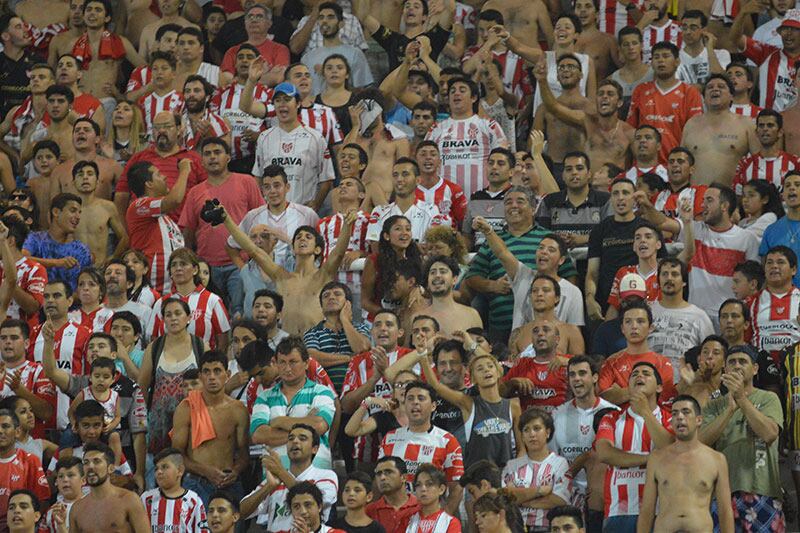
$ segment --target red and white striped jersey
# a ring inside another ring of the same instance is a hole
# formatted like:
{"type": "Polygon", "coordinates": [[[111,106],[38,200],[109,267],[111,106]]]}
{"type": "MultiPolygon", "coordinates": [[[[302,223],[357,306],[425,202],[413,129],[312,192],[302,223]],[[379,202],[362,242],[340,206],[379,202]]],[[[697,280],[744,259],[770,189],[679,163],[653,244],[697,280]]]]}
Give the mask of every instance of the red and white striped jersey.
{"type": "MultiPolygon", "coordinates": [[[[524,97],[533,93],[533,87],[528,72],[525,67],[525,60],[510,50],[502,51],[492,50],[492,59],[498,61],[501,66],[501,78],[503,81],[504,88],[507,92],[515,95],[519,100],[519,106],[525,106],[524,97]]],[[[478,52],[481,47],[477,45],[467,49],[462,59],[462,64],[468,60],[478,52]]]]}
{"type": "Polygon", "coordinates": [[[185,533],[205,533],[209,531],[206,519],[206,512],[202,501],[195,491],[187,489],[183,496],[176,498],[170,498],[163,494],[160,489],[156,488],[144,492],[140,497],[145,507],[153,533],[162,532],[185,533]]]}
{"type": "Polygon", "coordinates": [[[491,150],[498,147],[506,147],[508,142],[502,128],[494,120],[482,118],[476,114],[466,119],[457,119],[449,118],[435,124],[427,134],[425,139],[437,142],[442,158],[441,176],[459,185],[462,189],[466,198],[470,198],[473,193],[484,188],[487,182],[488,157],[491,150]]]}
{"type": "Polygon", "coordinates": [[[67,30],[67,26],[62,23],[53,23],[41,28],[25,23],[31,35],[32,41],[32,47],[36,53],[43,57],[48,57],[49,51],[49,46],[52,39],[57,35],[67,30]]]}
{"type": "Polygon", "coordinates": [[[380,447],[379,457],[390,456],[396,456],[401,458],[405,461],[407,468],[406,479],[408,483],[412,483],[418,468],[421,464],[430,463],[444,471],[448,481],[458,481],[464,473],[462,450],[456,438],[450,433],[436,426],[432,426],[427,432],[413,432],[407,427],[401,427],[393,430],[385,435],[380,447]]]}
{"type": "Polygon", "coordinates": [[[460,24],[465,30],[470,29],[475,29],[477,26],[477,12],[473,7],[460,2],[456,2],[453,21],[454,24],[460,24]]]}
{"type": "Polygon", "coordinates": [[[153,92],[140,98],[138,103],[142,111],[148,136],[152,136],[153,121],[157,113],[164,111],[169,111],[173,113],[179,113],[183,106],[183,99],[182,94],[174,90],[162,96],[160,96],[153,92]]]}
{"type": "MultiPolygon", "coordinates": [[[[48,280],[47,271],[42,265],[28,257],[23,256],[16,263],[17,286],[21,288],[28,294],[38,301],[40,307],[43,303],[43,290],[48,280]]],[[[8,307],[7,313],[7,317],[27,321],[30,327],[35,326],[38,321],[38,312],[27,316],[16,301],[13,298],[8,307]]],[[[0,268],[0,283],[4,277],[0,268]]]]}
{"type": "Polygon", "coordinates": [[[648,25],[642,32],[643,41],[642,46],[643,61],[650,64],[652,52],[652,47],[657,43],[664,41],[668,41],[676,45],[679,50],[682,46],[682,29],[678,22],[669,19],[665,25],[660,27],[653,24],[648,25]]]}
{"type": "MultiPolygon", "coordinates": [[[[19,152],[21,146],[22,130],[35,119],[35,114],[33,106],[32,96],[28,96],[17,108],[14,112],[11,120],[10,129],[3,139],[7,144],[19,152]]],[[[44,117],[50,118],[45,112],[44,117]]]]}
{"type": "Polygon", "coordinates": [[[668,171],[666,167],[660,163],[655,166],[647,167],[642,167],[635,164],[619,176],[623,177],[636,184],[640,175],[647,173],[654,173],[662,177],[665,182],[668,182],[668,171]]]}
{"type": "Polygon", "coordinates": [[[410,519],[405,533],[462,533],[461,524],[459,519],[452,516],[442,509],[432,514],[425,516],[421,516],[421,512],[415,513],[410,519]]]}
{"type": "Polygon", "coordinates": [[[49,500],[51,492],[39,458],[20,449],[16,449],[10,457],[0,459],[0,524],[6,525],[9,495],[16,489],[30,489],[42,503],[49,500]]]}
{"type": "Polygon", "coordinates": [[[136,298],[131,298],[131,301],[152,309],[154,306],[156,301],[160,300],[161,294],[156,290],[149,286],[144,286],[136,298]]]}
{"type": "Polygon", "coordinates": [[[75,324],[82,326],[92,332],[100,332],[105,331],[106,324],[112,317],[115,311],[101,306],[90,313],[86,313],[81,308],[68,312],[68,321],[75,324]]]}
{"type": "Polygon", "coordinates": [[[771,108],[780,112],[785,110],[797,101],[797,91],[794,85],[794,79],[796,74],[795,63],[800,60],[800,56],[789,56],[783,49],[760,42],[748,37],[746,41],[746,46],[744,52],[745,56],[759,66],[759,105],[764,108],[771,108]]]}
{"type": "MultiPolygon", "coordinates": [[[[17,372],[21,374],[21,385],[40,399],[44,400],[55,408],[57,404],[56,387],[46,376],[43,367],[40,363],[25,360],[20,366],[13,368],[6,367],[5,372],[5,376],[9,376],[17,372]]],[[[37,418],[34,429],[31,434],[35,438],[43,438],[45,435],[45,429],[52,427],[51,421],[42,421],[37,418]]],[[[15,395],[5,378],[0,381],[0,398],[4,398],[15,395]]]]}
{"type": "Polygon", "coordinates": [[[255,162],[252,175],[261,176],[265,167],[276,163],[284,168],[290,188],[287,197],[288,201],[303,204],[310,202],[314,197],[321,182],[334,180],[335,176],[330,152],[326,141],[317,130],[301,124],[291,131],[285,131],[280,125],[270,128],[260,134],[256,143],[255,154],[255,162]]]}
{"type": "MultiPolygon", "coordinates": [[[[211,131],[207,133],[206,137],[220,137],[231,131],[228,125],[222,117],[206,108],[202,119],[209,122],[211,131]]],[[[183,117],[183,122],[185,130],[184,145],[185,149],[193,150],[198,146],[203,137],[200,133],[192,131],[191,123],[189,119],[188,111],[184,108],[183,117]]]]}
{"type": "Polygon", "coordinates": [[[780,295],[772,293],[766,288],[760,291],[750,304],[751,329],[753,333],[751,344],[762,350],[769,352],[775,356],[782,350],[800,341],[800,326],[797,321],[800,303],[800,289],[793,286],[788,293],[780,295]]]}
{"type": "MultiPolygon", "coordinates": [[[[53,514],[53,508],[51,507],[48,511],[43,521],[41,522],[37,531],[39,533],[57,533],[60,531],[53,514]]],[[[63,499],[63,497],[59,494],[57,502],[62,504],[66,507],[65,519],[65,523],[68,524],[70,515],[71,508],[75,501],[69,502],[63,499]]]]}
{"type": "Polygon", "coordinates": [[[699,216],[702,212],[702,205],[705,192],[708,187],[705,185],[687,185],[677,192],[670,190],[660,191],[653,202],[655,208],[671,218],[679,218],[680,203],[684,200],[689,201],[693,206],[693,210],[694,216],[699,216]]]}
{"type": "Polygon", "coordinates": [[[608,299],[608,304],[618,309],[620,305],[620,301],[619,288],[623,277],[629,273],[633,273],[639,275],[645,280],[646,300],[651,303],[660,299],[661,292],[658,280],[658,275],[657,268],[648,273],[642,273],[639,269],[638,265],[621,266],[616,272],[608,299]]]}
{"type": "MultiPolygon", "coordinates": [[[[630,515],[638,515],[640,511],[640,502],[643,495],[646,477],[646,467],[621,468],[609,466],[606,472],[604,494],[605,504],[604,515],[608,517],[630,515]]],[[[604,416],[598,428],[595,445],[601,440],[609,440],[615,448],[628,453],[646,455],[651,452],[652,444],[650,435],[642,418],[628,407],[623,411],[615,411],[604,416]]],[[[663,426],[672,434],[670,410],[659,405],[652,413],[663,426]]]]}
{"type": "Polygon", "coordinates": [[[438,208],[440,214],[449,216],[453,221],[455,228],[461,228],[467,208],[467,199],[461,187],[453,182],[440,177],[437,183],[432,188],[426,188],[419,183],[416,190],[416,198],[426,203],[434,205],[438,208]]]}
{"type": "Polygon", "coordinates": [[[156,338],[164,333],[164,328],[162,310],[162,303],[169,298],[179,298],[188,304],[191,312],[188,328],[188,332],[206,341],[213,350],[216,336],[230,330],[230,324],[227,311],[221,298],[201,285],[197,285],[194,291],[186,296],[174,291],[164,295],[160,301],[154,306],[149,334],[149,338],[156,338]]]}
{"type": "MultiPolygon", "coordinates": [[[[337,213],[320,220],[317,225],[317,229],[322,236],[324,241],[323,253],[322,257],[324,262],[327,260],[330,253],[335,246],[341,233],[345,216],[340,213],[337,213]]],[[[368,252],[366,236],[369,223],[369,218],[363,211],[359,211],[357,219],[354,223],[347,251],[358,251],[366,253],[368,252]]],[[[344,283],[360,283],[361,277],[361,272],[340,269],[338,273],[338,280],[344,283]]]]}
{"type": "Polygon", "coordinates": [[[727,24],[731,24],[738,13],[739,9],[739,0],[714,0],[711,7],[710,14],[710,19],[722,21],[727,24]]]}
{"type": "MultiPolygon", "coordinates": [[[[560,497],[566,502],[570,502],[571,490],[571,483],[567,473],[569,466],[568,460],[552,451],[543,461],[533,461],[526,455],[510,460],[503,469],[502,483],[504,487],[532,488],[533,487],[550,486],[553,494],[560,497]]],[[[520,511],[527,529],[538,528],[547,528],[549,524],[547,517],[547,509],[538,509],[520,506],[520,511]]]]}
{"type": "Polygon", "coordinates": [[[370,216],[366,239],[370,241],[379,241],[384,222],[390,217],[396,215],[405,216],[410,221],[412,229],[412,238],[419,242],[424,242],[424,237],[428,228],[438,225],[452,225],[452,221],[448,216],[440,214],[438,209],[435,205],[426,203],[418,198],[406,212],[402,212],[395,202],[375,207],[370,216]]]}
{"type": "Polygon", "coordinates": [[[738,115],[747,116],[755,121],[758,115],[763,108],[751,103],[745,104],[731,104],[730,110],[734,113],[738,115]]]}
{"type": "MultiPolygon", "coordinates": [[[[54,343],[53,347],[55,359],[58,368],[75,375],[87,375],[89,368],[85,361],[85,351],[91,331],[79,325],[68,322],[54,332],[54,343]]],[[[41,333],[41,324],[31,331],[28,359],[41,363],[43,357],[44,337],[41,333]]],[[[56,419],[57,429],[64,429],[69,423],[67,412],[71,400],[64,392],[57,390],[57,408],[56,419]]]]}
{"type": "Polygon", "coordinates": [[[742,157],[737,166],[733,183],[737,196],[741,196],[743,192],[743,187],[747,182],[758,179],[766,180],[774,185],[780,191],[787,172],[800,166],[800,157],[781,150],[776,157],[766,157],[760,152],[742,157]]]}
{"type": "MultiPolygon", "coordinates": [[[[633,10],[628,11],[625,5],[615,0],[599,0],[598,13],[598,26],[600,31],[610,34],[616,39],[619,30],[627,26],[635,26],[635,22],[632,17],[633,10]]],[[[632,4],[638,9],[641,9],[642,4],[642,0],[633,0],[632,4]]]]}
{"type": "MultiPolygon", "coordinates": [[[[211,110],[217,113],[229,123],[231,129],[232,147],[232,160],[244,159],[252,154],[256,143],[247,142],[243,137],[244,131],[251,131],[262,132],[266,130],[266,126],[263,120],[239,110],[239,102],[244,86],[238,83],[233,83],[223,90],[215,94],[210,101],[211,110]]],[[[254,90],[254,99],[266,104],[272,100],[272,90],[262,84],[257,84],[254,90]]]]}
{"type": "Polygon", "coordinates": [[[126,88],[127,93],[141,89],[152,81],[152,71],[148,65],[143,65],[134,69],[131,74],[127,83],[126,88]]]}
{"type": "MultiPolygon", "coordinates": [[[[315,102],[309,107],[298,107],[298,118],[302,124],[318,131],[330,146],[343,142],[343,136],[340,125],[331,107],[315,102]]],[[[265,120],[269,128],[277,125],[276,113],[273,104],[268,104],[265,120]]]]}
{"type": "Polygon", "coordinates": [[[175,249],[185,246],[182,233],[175,220],[167,214],[162,214],[161,205],[163,198],[143,197],[135,200],[128,208],[126,218],[130,239],[130,247],[142,251],[148,258],[150,262],[150,286],[162,293],[169,290],[171,286],[167,265],[168,258],[175,249]]]}

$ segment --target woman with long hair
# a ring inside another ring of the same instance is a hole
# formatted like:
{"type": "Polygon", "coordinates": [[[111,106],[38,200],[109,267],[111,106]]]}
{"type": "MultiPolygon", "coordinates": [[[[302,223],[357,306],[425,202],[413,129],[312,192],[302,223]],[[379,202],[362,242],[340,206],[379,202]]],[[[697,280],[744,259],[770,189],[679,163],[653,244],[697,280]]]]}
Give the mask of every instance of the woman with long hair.
{"type": "Polygon", "coordinates": [[[412,227],[409,219],[401,215],[392,215],[384,223],[380,234],[377,253],[370,254],[367,258],[362,276],[361,305],[369,314],[370,318],[384,306],[382,301],[391,297],[391,290],[395,281],[397,264],[402,260],[410,260],[419,264],[421,269],[422,259],[421,254],[412,237],[412,227]]]}
{"type": "Polygon", "coordinates": [[[740,213],[742,217],[737,225],[752,232],[761,239],[766,228],[785,214],[780,194],[774,184],[762,179],[757,179],[745,183],[742,190],[740,213]]]}
{"type": "Polygon", "coordinates": [[[419,376],[410,370],[401,370],[395,377],[391,384],[392,388],[392,395],[390,399],[371,396],[366,398],[350,418],[344,430],[346,435],[354,438],[376,433],[376,439],[381,442],[384,435],[394,429],[408,426],[408,420],[403,401],[406,386],[410,383],[418,380],[419,376]]]}
{"type": "Polygon", "coordinates": [[[342,131],[344,137],[352,130],[352,122],[349,111],[349,107],[354,104],[354,96],[350,86],[351,68],[346,58],[339,54],[332,54],[325,59],[322,65],[322,74],[325,82],[323,91],[316,98],[315,102],[323,104],[332,108],[342,131]]]}
{"type": "Polygon", "coordinates": [[[68,320],[73,323],[81,325],[92,331],[103,331],[107,321],[113,316],[114,312],[103,305],[106,293],[106,284],[103,274],[94,267],[86,267],[79,273],[76,294],[80,307],[68,313],[68,320]]]}
{"type": "Polygon", "coordinates": [[[122,256],[123,261],[134,271],[135,277],[134,285],[131,291],[130,300],[152,309],[157,301],[161,299],[161,294],[156,290],[150,286],[148,275],[150,267],[150,263],[144,253],[136,249],[129,249],[122,256]]]}
{"type": "Polygon", "coordinates": [[[109,130],[108,134],[111,153],[105,154],[123,164],[129,160],[132,155],[146,148],[144,121],[139,107],[130,101],[123,100],[118,103],[112,115],[112,126],[109,130]]]}

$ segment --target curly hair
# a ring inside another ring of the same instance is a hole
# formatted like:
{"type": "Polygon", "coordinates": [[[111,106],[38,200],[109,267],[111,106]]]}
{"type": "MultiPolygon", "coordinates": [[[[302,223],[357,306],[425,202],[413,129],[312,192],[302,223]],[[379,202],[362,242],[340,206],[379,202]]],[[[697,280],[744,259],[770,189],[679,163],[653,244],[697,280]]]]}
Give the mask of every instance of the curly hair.
{"type": "Polygon", "coordinates": [[[447,225],[437,225],[429,228],[425,234],[425,242],[429,244],[432,242],[440,242],[445,244],[451,248],[452,252],[451,256],[461,265],[466,264],[468,256],[466,244],[461,236],[451,227],[447,225]]]}

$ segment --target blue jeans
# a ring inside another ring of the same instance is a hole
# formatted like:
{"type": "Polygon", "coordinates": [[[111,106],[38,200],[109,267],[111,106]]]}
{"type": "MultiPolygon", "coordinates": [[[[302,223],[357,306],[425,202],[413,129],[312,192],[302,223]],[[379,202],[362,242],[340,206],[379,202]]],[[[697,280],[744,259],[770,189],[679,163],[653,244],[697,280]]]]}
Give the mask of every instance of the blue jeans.
{"type": "Polygon", "coordinates": [[[222,266],[212,266],[210,269],[212,280],[217,289],[221,292],[220,296],[226,301],[229,313],[231,316],[243,314],[244,291],[241,277],[238,269],[234,264],[222,266]]]}
{"type": "Polygon", "coordinates": [[[182,486],[197,493],[205,506],[207,507],[212,495],[218,490],[223,490],[231,494],[235,499],[240,500],[245,496],[244,489],[241,481],[237,481],[233,484],[222,489],[217,489],[217,487],[206,478],[190,473],[186,473],[183,479],[182,486]]]}
{"type": "Polygon", "coordinates": [[[621,515],[607,518],[604,523],[603,530],[604,533],[636,533],[637,525],[638,515],[621,515]]]}

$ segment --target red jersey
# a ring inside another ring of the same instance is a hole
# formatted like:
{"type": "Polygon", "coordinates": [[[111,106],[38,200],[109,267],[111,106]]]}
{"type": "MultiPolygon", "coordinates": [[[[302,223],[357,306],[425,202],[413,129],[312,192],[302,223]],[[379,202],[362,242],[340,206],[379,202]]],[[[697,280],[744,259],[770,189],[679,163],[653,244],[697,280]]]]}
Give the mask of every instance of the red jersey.
{"type": "MultiPolygon", "coordinates": [[[[55,408],[57,404],[56,387],[46,376],[42,365],[38,363],[25,360],[21,365],[13,369],[6,367],[5,375],[9,376],[17,372],[21,373],[21,383],[23,387],[39,398],[46,401],[55,408]]],[[[45,435],[45,430],[52,427],[52,421],[42,421],[37,418],[31,436],[35,438],[43,438],[45,435]]],[[[2,379],[0,382],[0,398],[5,398],[14,395],[6,380],[2,379]]]]}
{"type": "MultiPolygon", "coordinates": [[[[215,94],[210,101],[210,108],[227,121],[231,129],[231,156],[232,160],[242,159],[254,154],[255,142],[247,142],[243,136],[244,132],[249,131],[261,132],[267,129],[265,122],[261,119],[255,117],[244,112],[239,109],[239,102],[244,86],[235,81],[231,85],[215,94]]],[[[266,105],[272,100],[272,89],[258,83],[254,90],[253,99],[266,105]]]]}
{"type": "Polygon", "coordinates": [[[189,333],[202,339],[208,343],[211,349],[214,349],[217,336],[230,330],[230,323],[227,311],[221,298],[201,285],[197,285],[194,291],[185,296],[177,292],[172,292],[164,295],[161,300],[153,307],[152,328],[149,332],[149,338],[155,338],[164,334],[162,307],[164,301],[170,298],[178,298],[187,303],[191,311],[188,329],[189,333]]]}
{"type": "Polygon", "coordinates": [[[407,465],[406,481],[411,484],[420,464],[430,463],[444,471],[447,481],[458,481],[464,473],[462,450],[456,438],[450,433],[436,426],[431,426],[427,432],[419,433],[410,431],[407,427],[401,427],[388,432],[384,437],[380,447],[379,457],[394,456],[402,458],[407,465]]]}
{"type": "Polygon", "coordinates": [[[411,517],[405,533],[462,533],[461,524],[458,518],[452,516],[442,509],[430,515],[425,516],[421,516],[421,511],[411,517]]]}
{"type": "Polygon", "coordinates": [[[760,152],[748,155],[740,159],[736,169],[733,185],[737,196],[741,196],[743,192],[743,186],[751,180],[762,179],[772,183],[781,192],[785,173],[800,167],[800,159],[795,155],[781,150],[776,157],[766,157],[760,152]]]}
{"type": "MultiPolygon", "coordinates": [[[[324,242],[322,261],[326,261],[329,255],[335,246],[341,233],[344,221],[344,217],[340,212],[320,220],[317,225],[317,230],[323,238],[324,242]]],[[[362,211],[359,211],[358,216],[353,225],[347,251],[358,251],[362,252],[366,255],[368,251],[366,236],[369,223],[369,216],[362,211]]],[[[339,270],[338,277],[339,281],[346,283],[360,283],[361,277],[361,271],[339,270]]]]}
{"type": "Polygon", "coordinates": [[[152,139],[153,127],[153,122],[156,114],[164,111],[168,111],[174,114],[179,113],[183,106],[183,95],[175,90],[173,90],[162,96],[160,96],[154,92],[144,95],[139,99],[138,104],[142,111],[147,133],[152,139]]]}
{"type": "Polygon", "coordinates": [[[161,207],[162,198],[143,197],[137,199],[129,205],[126,215],[126,220],[130,237],[130,247],[142,251],[150,262],[149,277],[150,286],[161,292],[169,291],[171,284],[167,263],[172,251],[184,246],[183,236],[175,220],[169,216],[162,214],[161,207]]]}
{"type": "Polygon", "coordinates": [[[72,108],[79,117],[91,118],[92,116],[102,105],[99,99],[88,93],[85,92],[75,98],[73,103],[72,108]]]}
{"type": "Polygon", "coordinates": [[[759,66],[759,72],[758,79],[759,83],[760,105],[765,108],[771,108],[780,112],[785,110],[797,101],[797,92],[794,85],[794,79],[796,75],[795,63],[800,60],[800,56],[790,56],[782,49],[760,42],[748,37],[746,41],[746,46],[744,52],[745,56],[759,66]]]}
{"type": "Polygon", "coordinates": [[[152,71],[148,65],[142,65],[144,66],[136,67],[132,72],[126,86],[126,92],[129,93],[140,89],[149,84],[152,79],[152,71]]]}
{"type": "Polygon", "coordinates": [[[144,505],[153,531],[169,531],[177,533],[205,533],[209,531],[206,519],[206,512],[202,500],[193,490],[186,490],[182,496],[177,498],[171,498],[164,495],[160,489],[156,488],[144,492],[140,497],[144,505]]]}
{"type": "Polygon", "coordinates": [[[407,527],[411,517],[420,511],[420,505],[416,498],[413,494],[410,494],[405,504],[398,509],[387,503],[384,496],[379,499],[368,504],[365,511],[368,516],[382,525],[387,533],[405,533],[407,527]]]}
{"type": "Polygon", "coordinates": [[[530,407],[538,407],[550,412],[566,401],[568,389],[567,369],[564,365],[551,372],[549,368],[550,362],[537,362],[533,356],[525,356],[521,355],[513,367],[503,376],[502,381],[507,381],[514,378],[526,378],[534,383],[534,389],[531,395],[520,396],[521,407],[523,411],[530,407]]]}
{"type": "Polygon", "coordinates": [[[608,298],[609,305],[619,309],[620,302],[619,293],[619,288],[622,278],[627,274],[632,273],[640,275],[645,280],[646,300],[651,303],[660,299],[661,293],[658,281],[658,274],[657,269],[645,274],[641,273],[637,265],[622,266],[618,270],[613,281],[611,291],[608,298]]]}
{"type": "Polygon", "coordinates": [[[634,365],[639,362],[643,361],[653,364],[659,372],[663,382],[663,388],[659,398],[659,403],[664,404],[670,403],[677,393],[673,382],[674,372],[672,364],[668,358],[654,352],[649,352],[641,354],[630,354],[625,351],[621,351],[609,357],[603,364],[599,375],[598,386],[600,393],[604,392],[615,384],[627,391],[629,377],[634,365]]]}
{"type": "Polygon", "coordinates": [[[426,188],[418,184],[415,194],[416,198],[426,203],[435,205],[439,210],[440,214],[449,216],[453,221],[455,228],[461,228],[465,215],[467,207],[467,199],[461,187],[453,182],[440,177],[437,183],[432,188],[426,188]]]}
{"type": "MultiPolygon", "coordinates": [[[[631,515],[638,515],[640,511],[640,503],[644,490],[646,474],[646,467],[635,467],[625,468],[609,466],[606,471],[604,491],[605,508],[604,513],[605,517],[631,515]]],[[[600,423],[595,440],[595,444],[601,440],[608,440],[616,448],[625,452],[646,455],[650,453],[652,446],[651,438],[642,418],[628,407],[622,411],[614,411],[604,416],[600,423]]],[[[653,413],[663,427],[672,432],[670,411],[660,405],[653,413]]]]}
{"type": "Polygon", "coordinates": [[[800,289],[793,286],[789,292],[781,295],[775,294],[764,288],[750,301],[750,311],[752,334],[751,344],[762,350],[769,352],[780,365],[779,355],[782,350],[790,347],[800,341],[800,326],[797,321],[800,302],[800,289]]]}
{"type": "Polygon", "coordinates": [[[219,115],[206,109],[204,112],[203,120],[207,121],[210,125],[210,130],[203,135],[199,132],[192,131],[191,123],[189,119],[188,112],[184,111],[183,116],[183,122],[185,130],[184,145],[188,150],[194,150],[199,147],[200,141],[206,137],[221,137],[231,131],[230,128],[223,118],[219,115]]]}
{"type": "Polygon", "coordinates": [[[651,24],[644,28],[642,35],[643,38],[642,47],[643,62],[650,63],[651,59],[652,48],[655,44],[663,41],[667,41],[673,43],[680,49],[682,45],[682,29],[678,22],[668,19],[667,23],[663,26],[659,27],[651,24]]]}
{"type": "Polygon", "coordinates": [[[702,205],[705,192],[708,187],[705,185],[687,185],[678,191],[666,190],[659,193],[654,200],[653,204],[656,209],[671,218],[679,218],[680,202],[685,199],[693,205],[693,211],[695,218],[701,214],[703,209],[702,205]]]}
{"type": "Polygon", "coordinates": [[[763,108],[751,103],[746,104],[732,104],[730,109],[734,114],[745,116],[755,120],[763,108]]]}
{"type": "Polygon", "coordinates": [[[703,109],[702,98],[698,90],[694,87],[686,83],[677,81],[673,88],[666,92],[662,92],[657,86],[655,81],[640,84],[634,90],[632,95],[628,121],[634,128],[643,125],[650,125],[654,127],[660,132],[662,139],[659,160],[665,162],[670,151],[679,145],[686,122],[695,115],[701,114],[703,109]]]}
{"type": "Polygon", "coordinates": [[[16,449],[12,456],[5,458],[0,458],[0,529],[5,528],[8,508],[8,502],[11,492],[18,489],[27,489],[32,491],[42,503],[46,504],[50,497],[50,488],[41,465],[39,458],[20,449],[16,449]]]}
{"type": "MultiPolygon", "coordinates": [[[[43,303],[43,290],[48,281],[47,271],[42,265],[28,257],[23,256],[16,263],[17,286],[21,288],[38,302],[40,307],[43,303]]],[[[38,313],[34,313],[30,315],[25,314],[17,302],[13,298],[9,305],[7,312],[7,317],[27,321],[31,328],[35,326],[38,322],[38,313]]],[[[0,271],[0,283],[3,277],[1,268],[0,271]]]]}

